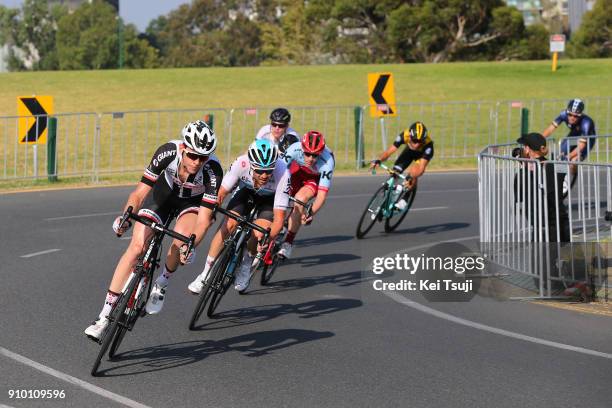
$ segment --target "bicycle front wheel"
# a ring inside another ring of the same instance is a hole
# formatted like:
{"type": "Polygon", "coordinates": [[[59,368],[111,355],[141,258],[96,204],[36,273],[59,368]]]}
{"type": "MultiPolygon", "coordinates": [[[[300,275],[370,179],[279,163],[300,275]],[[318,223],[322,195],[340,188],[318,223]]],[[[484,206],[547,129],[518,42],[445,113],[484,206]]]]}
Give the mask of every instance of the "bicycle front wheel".
{"type": "MultiPolygon", "coordinates": [[[[406,200],[407,204],[406,208],[402,210],[397,210],[393,205],[391,216],[385,219],[385,227],[384,225],[385,232],[391,232],[395,230],[404,219],[408,213],[414,200],[416,193],[417,188],[415,185],[414,188],[407,192],[404,198],[406,200]]],[[[400,195],[397,201],[403,197],[400,195]]]]}
{"type": "Polygon", "coordinates": [[[97,372],[102,359],[114,339],[119,327],[119,323],[123,318],[131,298],[135,293],[139,280],[137,276],[132,278],[128,286],[127,290],[123,293],[118,301],[116,306],[111,313],[112,320],[103,338],[99,352],[91,371],[91,376],[97,376],[97,372]]]}
{"type": "Polygon", "coordinates": [[[382,210],[382,206],[385,200],[386,192],[384,186],[381,186],[374,194],[370,200],[359,221],[356,232],[356,236],[359,240],[368,233],[379,218],[382,210]]]}
{"type": "Polygon", "coordinates": [[[231,255],[231,246],[224,246],[224,248],[215,261],[209,272],[208,277],[203,287],[189,324],[189,329],[194,330],[196,324],[213,294],[217,291],[231,255]]]}

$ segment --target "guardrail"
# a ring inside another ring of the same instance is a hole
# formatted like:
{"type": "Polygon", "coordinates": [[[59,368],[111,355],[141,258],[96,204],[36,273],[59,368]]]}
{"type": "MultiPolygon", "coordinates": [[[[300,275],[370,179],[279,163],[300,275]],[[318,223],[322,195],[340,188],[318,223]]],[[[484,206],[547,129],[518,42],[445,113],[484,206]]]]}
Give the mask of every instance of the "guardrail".
{"type": "MultiPolygon", "coordinates": [[[[512,150],[518,146],[515,142],[500,145],[488,146],[479,154],[479,195],[480,239],[483,251],[494,265],[533,279],[525,281],[537,292],[538,297],[547,298],[567,294],[567,289],[580,284],[597,291],[607,300],[609,286],[608,281],[612,265],[608,260],[612,258],[612,164],[607,163],[554,161],[540,161],[511,156],[512,150]],[[564,183],[566,187],[575,174],[575,183],[564,196],[564,183]]],[[[599,152],[600,158],[607,157],[607,137],[602,137],[602,147],[599,152]]],[[[595,150],[591,158],[597,156],[595,150]]]]}
{"type": "MultiPolygon", "coordinates": [[[[53,157],[54,177],[91,176],[94,181],[101,175],[141,170],[157,145],[167,140],[180,137],[180,130],[187,121],[208,116],[219,138],[218,156],[227,164],[244,150],[259,128],[268,122],[269,112],[275,107],[248,107],[231,109],[204,108],[168,110],[152,110],[94,113],[75,113],[54,115],[57,120],[57,150],[51,159],[46,144],[36,145],[18,143],[20,123],[23,130],[24,122],[38,126],[39,121],[31,117],[6,116],[0,118],[0,180],[34,179],[47,177],[47,165],[53,157]]],[[[421,120],[428,126],[436,147],[435,160],[457,158],[474,158],[483,147],[512,141],[521,131],[521,107],[529,107],[532,128],[544,129],[565,106],[566,100],[554,99],[533,101],[418,103],[397,104],[395,116],[382,120],[370,117],[368,106],[344,106],[288,107],[292,114],[291,126],[300,132],[315,129],[322,131],[334,152],[338,165],[348,168],[358,167],[385,149],[401,131],[414,121],[421,120]]],[[[596,120],[600,134],[611,134],[611,97],[586,99],[587,111],[596,120]]]]}

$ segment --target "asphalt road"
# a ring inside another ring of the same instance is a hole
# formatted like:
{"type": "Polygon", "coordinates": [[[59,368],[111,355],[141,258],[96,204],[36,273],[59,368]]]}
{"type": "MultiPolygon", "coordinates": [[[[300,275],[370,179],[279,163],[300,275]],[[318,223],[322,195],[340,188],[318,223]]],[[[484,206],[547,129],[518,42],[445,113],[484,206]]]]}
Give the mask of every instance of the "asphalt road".
{"type": "Polygon", "coordinates": [[[418,255],[435,243],[454,239],[466,246],[476,245],[478,232],[477,178],[474,173],[441,173],[423,176],[413,209],[396,233],[386,234],[378,224],[363,241],[354,239],[356,221],[381,177],[337,177],[327,206],[312,225],[299,233],[293,259],[276,272],[271,287],[261,288],[255,282],[246,296],[229,293],[220,306],[220,316],[213,320],[203,319],[197,331],[186,329],[196,298],[186,293],[186,286],[201,269],[209,239],[199,248],[196,264],[183,268],[172,278],[162,314],[143,318],[124,341],[118,361],[102,361],[102,378],[88,375],[98,347],[81,333],[99,311],[116,261],[128,243],[113,236],[111,223],[131,188],[82,189],[0,195],[1,241],[0,258],[0,406],[21,407],[113,407],[117,406],[182,407],[511,407],[612,406],[612,332],[609,318],[555,309],[525,302],[501,301],[481,295],[468,302],[428,302],[416,294],[376,291],[371,287],[375,276],[368,270],[372,258],[402,250],[418,255]],[[65,390],[64,399],[14,399],[8,392],[16,390],[65,390]]]}

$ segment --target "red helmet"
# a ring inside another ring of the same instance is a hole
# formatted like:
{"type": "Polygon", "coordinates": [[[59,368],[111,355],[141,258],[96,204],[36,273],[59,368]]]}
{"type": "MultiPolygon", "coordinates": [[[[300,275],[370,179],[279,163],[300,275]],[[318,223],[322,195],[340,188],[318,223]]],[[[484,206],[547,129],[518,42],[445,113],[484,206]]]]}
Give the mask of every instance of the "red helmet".
{"type": "Polygon", "coordinates": [[[325,147],[325,142],[323,134],[317,131],[312,130],[303,135],[301,141],[302,147],[304,152],[311,153],[320,153],[325,147]]]}

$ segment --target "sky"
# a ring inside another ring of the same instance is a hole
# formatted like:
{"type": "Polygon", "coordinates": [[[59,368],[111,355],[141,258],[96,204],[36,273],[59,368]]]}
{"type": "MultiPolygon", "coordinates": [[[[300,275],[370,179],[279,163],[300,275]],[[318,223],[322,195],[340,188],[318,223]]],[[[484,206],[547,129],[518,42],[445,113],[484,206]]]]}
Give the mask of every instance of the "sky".
{"type": "MultiPolygon", "coordinates": [[[[176,9],[180,4],[190,3],[190,0],[120,0],[120,14],[126,22],[135,24],[140,31],[144,31],[150,21],[163,14],[166,14],[170,11],[176,9]]],[[[24,0],[0,0],[0,5],[13,8],[20,7],[24,0]]]]}

